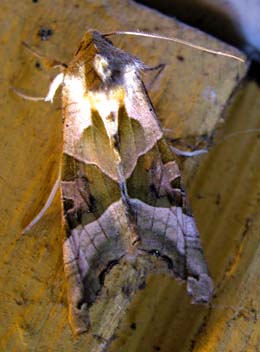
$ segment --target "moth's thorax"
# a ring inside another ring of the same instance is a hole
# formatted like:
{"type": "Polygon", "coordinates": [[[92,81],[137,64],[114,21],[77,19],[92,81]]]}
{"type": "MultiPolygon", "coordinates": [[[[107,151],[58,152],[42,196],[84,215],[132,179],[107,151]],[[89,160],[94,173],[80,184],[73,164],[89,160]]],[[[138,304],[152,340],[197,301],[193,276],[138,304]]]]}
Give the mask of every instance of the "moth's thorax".
{"type": "Polygon", "coordinates": [[[107,175],[115,180],[120,181],[121,177],[128,177],[133,171],[139,157],[152,148],[161,137],[162,133],[157,121],[153,108],[149,99],[146,95],[144,87],[139,75],[139,72],[143,67],[140,61],[131,55],[118,49],[96,32],[87,32],[80,45],[72,61],[64,72],[63,88],[62,92],[63,98],[64,128],[64,152],[76,159],[88,164],[95,164],[107,175]],[[120,174],[119,178],[118,163],[122,163],[120,174]]]}
{"type": "Polygon", "coordinates": [[[140,70],[144,67],[143,63],[135,57],[113,46],[111,42],[104,38],[100,33],[93,31],[88,31],[85,35],[78,48],[73,59],[66,70],[66,73],[80,77],[85,83],[87,90],[97,90],[109,88],[115,85],[124,85],[128,82],[125,79],[125,74],[130,73],[134,73],[140,70]]]}
{"type": "MultiPolygon", "coordinates": [[[[135,71],[129,68],[127,73],[122,73],[121,77],[121,81],[127,83],[121,84],[112,84],[104,89],[88,89],[86,80],[84,80],[85,72],[85,66],[81,66],[79,70],[80,74],[79,75],[69,74],[65,75],[64,80],[64,94],[71,104],[78,108],[77,121],[72,121],[76,128],[74,135],[75,139],[75,134],[80,138],[85,129],[89,127],[93,122],[93,118],[97,115],[92,113],[95,112],[101,117],[111,146],[115,144],[114,139],[118,132],[118,115],[119,109],[125,105],[124,99],[127,94],[128,86],[131,86],[131,82],[133,81],[135,75],[135,71]]],[[[71,127],[71,122],[67,121],[72,117],[66,114],[65,119],[71,127]]]]}
{"type": "Polygon", "coordinates": [[[130,55],[116,48],[98,32],[91,31],[86,33],[76,53],[74,58],[64,73],[64,84],[63,95],[65,98],[65,104],[72,104],[77,105],[79,114],[77,120],[77,134],[79,137],[86,128],[92,123],[91,118],[92,112],[96,111],[102,119],[111,143],[113,138],[118,132],[118,114],[119,108],[125,104],[124,99],[127,94],[126,91],[130,90],[141,66],[139,60],[130,55]]]}

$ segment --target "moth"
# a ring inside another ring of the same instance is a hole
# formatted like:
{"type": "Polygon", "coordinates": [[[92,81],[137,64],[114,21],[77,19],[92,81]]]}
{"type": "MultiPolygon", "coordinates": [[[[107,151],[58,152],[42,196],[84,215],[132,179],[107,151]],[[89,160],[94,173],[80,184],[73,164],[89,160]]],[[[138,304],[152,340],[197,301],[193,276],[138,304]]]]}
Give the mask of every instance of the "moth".
{"type": "Polygon", "coordinates": [[[186,281],[188,293],[196,303],[210,302],[213,292],[213,284],[205,262],[197,228],[182,184],[180,171],[176,161],[176,157],[165,140],[154,109],[140,75],[148,68],[139,59],[117,48],[103,35],[96,31],[88,31],[84,36],[72,60],[53,81],[45,100],[52,101],[58,87],[62,84],[62,100],[64,124],[64,143],[60,181],[66,237],[63,245],[64,267],[68,289],[69,315],[74,332],[79,333],[89,330],[90,324],[88,310],[90,305],[94,303],[102,286],[100,276],[109,266],[118,264],[123,260],[133,262],[140,256],[156,255],[159,260],[167,260],[175,277],[186,281]]]}

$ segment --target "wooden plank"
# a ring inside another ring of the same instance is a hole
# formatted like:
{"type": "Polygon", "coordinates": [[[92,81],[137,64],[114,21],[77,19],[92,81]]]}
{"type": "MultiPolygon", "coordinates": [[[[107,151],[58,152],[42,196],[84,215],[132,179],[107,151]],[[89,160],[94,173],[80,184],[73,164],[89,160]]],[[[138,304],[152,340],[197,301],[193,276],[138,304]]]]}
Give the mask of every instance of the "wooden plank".
{"type": "MultiPolygon", "coordinates": [[[[106,31],[117,29],[138,29],[177,37],[218,50],[236,52],[235,50],[191,28],[130,1],[111,1],[106,4],[89,1],[75,1],[65,5],[63,1],[16,3],[11,0],[3,4],[1,19],[3,31],[1,42],[1,58],[2,100],[0,137],[1,163],[2,161],[0,182],[1,194],[0,204],[1,214],[1,313],[1,349],[11,351],[51,350],[64,351],[95,351],[102,350],[102,340],[89,335],[83,335],[75,343],[67,319],[67,303],[62,261],[61,213],[58,195],[45,217],[26,235],[22,236],[21,231],[42,207],[57,177],[62,141],[62,124],[59,98],[52,106],[42,102],[36,103],[23,100],[9,90],[10,83],[32,95],[45,95],[51,79],[54,75],[38,64],[39,60],[29,54],[20,43],[24,40],[44,54],[57,57],[66,62],[70,59],[80,40],[86,27],[106,31]]],[[[147,64],[152,66],[162,62],[168,65],[150,89],[150,94],[162,124],[168,131],[168,137],[177,138],[212,133],[230,96],[246,72],[246,65],[230,59],[218,57],[169,43],[141,38],[120,37],[113,40],[116,45],[140,58],[147,64]]],[[[127,313],[111,349],[136,351],[145,341],[148,350],[161,346],[161,350],[169,351],[174,346],[184,352],[208,314],[207,308],[190,305],[189,299],[184,291],[176,282],[162,275],[149,279],[145,290],[139,292],[127,313]]],[[[210,250],[211,242],[203,230],[203,221],[198,220],[211,271],[216,263],[211,257],[215,253],[210,250]]],[[[100,307],[93,313],[97,318],[96,332],[100,332],[107,322],[98,322],[98,311],[103,309],[100,302],[100,307]]],[[[187,163],[185,175],[187,179],[193,174],[194,166],[187,163]]],[[[196,215],[200,213],[200,205],[195,198],[193,207],[196,215]]],[[[114,336],[115,331],[107,329],[106,338],[114,336]]],[[[146,81],[151,82],[151,77],[147,76],[146,81]]],[[[195,194],[192,181],[190,186],[195,194]]]]}

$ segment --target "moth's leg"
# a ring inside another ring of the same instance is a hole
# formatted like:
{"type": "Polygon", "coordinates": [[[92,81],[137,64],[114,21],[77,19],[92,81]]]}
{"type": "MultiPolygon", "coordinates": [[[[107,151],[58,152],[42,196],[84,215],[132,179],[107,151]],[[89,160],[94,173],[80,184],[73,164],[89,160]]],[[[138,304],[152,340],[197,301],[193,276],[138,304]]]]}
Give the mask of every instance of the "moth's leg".
{"type": "MultiPolygon", "coordinates": [[[[26,94],[17,89],[18,88],[10,87],[11,91],[12,90],[18,95],[24,99],[34,101],[48,101],[53,102],[53,99],[56,92],[58,88],[63,82],[64,77],[64,73],[62,72],[56,76],[51,83],[49,87],[49,91],[45,97],[34,97],[26,94]]],[[[52,58],[44,56],[36,51],[30,47],[27,43],[23,42],[23,44],[27,50],[35,56],[41,59],[46,67],[49,68],[61,68],[63,71],[67,66],[67,64],[60,61],[54,58],[52,58]]]]}
{"type": "Polygon", "coordinates": [[[187,151],[181,150],[175,147],[171,146],[170,147],[171,149],[174,153],[175,154],[179,156],[190,157],[192,157],[203,154],[208,153],[208,149],[200,149],[192,151],[187,151]]]}
{"type": "Polygon", "coordinates": [[[155,66],[150,66],[152,67],[147,66],[144,68],[144,72],[151,71],[157,71],[155,75],[151,81],[147,84],[146,85],[146,89],[149,91],[152,87],[155,82],[163,71],[166,65],[162,63],[155,66]]]}
{"type": "MultiPolygon", "coordinates": [[[[185,151],[172,146],[171,145],[171,149],[176,155],[180,156],[189,157],[193,157],[199,155],[204,154],[208,152],[208,149],[205,148],[192,151],[185,151]]],[[[162,72],[166,65],[164,64],[160,64],[152,67],[145,67],[144,71],[153,71],[157,70],[157,72],[155,76],[146,86],[147,90],[149,91],[154,83],[162,72]]]]}
{"type": "Polygon", "coordinates": [[[168,137],[171,150],[176,155],[186,157],[193,157],[207,153],[212,145],[213,137],[214,136],[209,136],[201,135],[191,136],[184,139],[180,138],[180,139],[173,140],[172,136],[169,136],[169,131],[173,131],[168,129],[166,129],[162,131],[166,134],[166,138],[168,137]]]}
{"type": "Polygon", "coordinates": [[[59,176],[54,185],[49,195],[49,196],[44,205],[40,211],[35,217],[26,227],[22,232],[22,234],[24,234],[28,233],[33,226],[43,217],[46,212],[50,207],[52,203],[59,188],[60,184],[60,176],[59,176]]]}
{"type": "Polygon", "coordinates": [[[26,94],[13,87],[11,87],[9,88],[15,92],[15,93],[24,99],[28,100],[37,101],[50,101],[52,104],[53,100],[53,99],[58,88],[63,82],[64,77],[64,73],[61,73],[57,75],[51,83],[49,87],[49,90],[46,96],[44,97],[33,97],[26,94]]]}
{"type": "Polygon", "coordinates": [[[38,97],[30,96],[24,93],[16,88],[11,86],[10,89],[16,94],[26,100],[35,101],[44,101],[45,99],[45,97],[38,97]]]}
{"type": "Polygon", "coordinates": [[[165,67],[167,65],[162,63],[160,64],[159,64],[155,66],[146,66],[144,69],[144,71],[149,71],[158,70],[160,74],[165,67]]]}

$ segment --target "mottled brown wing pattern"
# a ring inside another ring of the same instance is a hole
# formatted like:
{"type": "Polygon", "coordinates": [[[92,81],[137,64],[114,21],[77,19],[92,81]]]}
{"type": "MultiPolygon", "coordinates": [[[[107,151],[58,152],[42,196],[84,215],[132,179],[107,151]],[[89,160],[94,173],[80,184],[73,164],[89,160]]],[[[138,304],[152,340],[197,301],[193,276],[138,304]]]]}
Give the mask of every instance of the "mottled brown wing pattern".
{"type": "Polygon", "coordinates": [[[138,73],[145,67],[138,59],[116,48],[97,32],[86,32],[73,60],[64,73],[63,101],[64,119],[64,149],[61,184],[67,237],[64,244],[64,263],[67,280],[71,322],[75,333],[86,331],[89,326],[88,307],[96,300],[102,286],[100,277],[107,267],[129,257],[134,258],[151,253],[155,254],[160,258],[166,259],[170,269],[174,276],[187,281],[187,289],[195,302],[209,302],[212,295],[212,285],[203,256],[197,229],[180,181],[180,172],[173,155],[163,137],[153,108],[138,73]]]}

